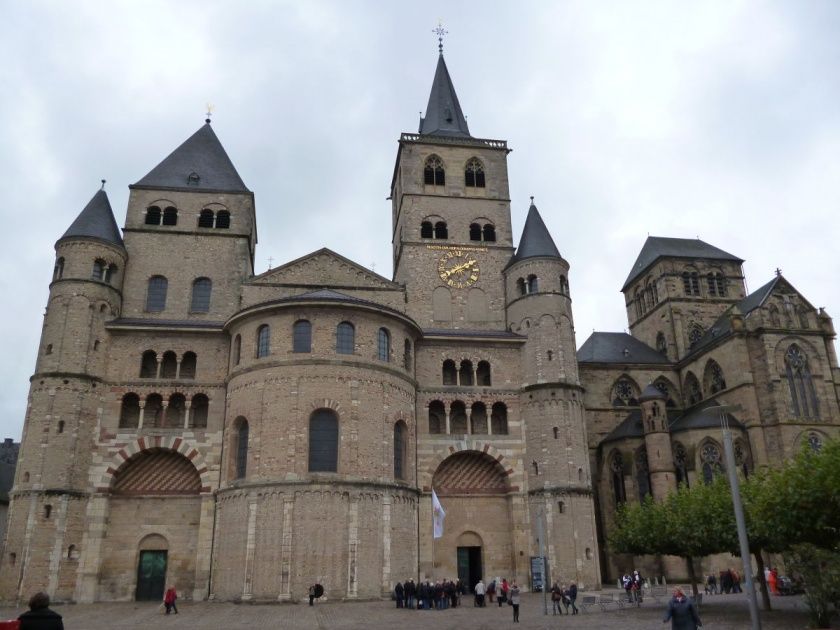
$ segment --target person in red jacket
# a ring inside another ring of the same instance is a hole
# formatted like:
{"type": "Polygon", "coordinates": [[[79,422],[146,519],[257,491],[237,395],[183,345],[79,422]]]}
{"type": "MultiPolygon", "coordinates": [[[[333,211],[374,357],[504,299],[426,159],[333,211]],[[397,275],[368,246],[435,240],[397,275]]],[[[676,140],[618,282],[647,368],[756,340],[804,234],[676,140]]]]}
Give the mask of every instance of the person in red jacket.
{"type": "Polygon", "coordinates": [[[170,614],[170,611],[174,611],[175,614],[179,614],[176,606],[177,594],[176,590],[174,586],[169,586],[165,593],[164,598],[164,604],[166,609],[165,614],[170,614]]]}

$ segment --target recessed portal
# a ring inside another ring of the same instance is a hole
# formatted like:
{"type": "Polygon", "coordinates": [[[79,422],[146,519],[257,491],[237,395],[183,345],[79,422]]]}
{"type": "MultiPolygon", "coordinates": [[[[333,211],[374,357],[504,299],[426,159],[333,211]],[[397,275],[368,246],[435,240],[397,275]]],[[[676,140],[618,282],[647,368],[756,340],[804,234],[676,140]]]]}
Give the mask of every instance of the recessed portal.
{"type": "Polygon", "coordinates": [[[164,593],[167,563],[167,550],[147,550],[140,551],[136,593],[135,600],[140,601],[161,601],[164,593]]]}
{"type": "Polygon", "coordinates": [[[482,548],[479,546],[465,546],[461,547],[457,547],[457,557],[458,577],[469,589],[471,593],[475,586],[482,577],[482,548]]]}

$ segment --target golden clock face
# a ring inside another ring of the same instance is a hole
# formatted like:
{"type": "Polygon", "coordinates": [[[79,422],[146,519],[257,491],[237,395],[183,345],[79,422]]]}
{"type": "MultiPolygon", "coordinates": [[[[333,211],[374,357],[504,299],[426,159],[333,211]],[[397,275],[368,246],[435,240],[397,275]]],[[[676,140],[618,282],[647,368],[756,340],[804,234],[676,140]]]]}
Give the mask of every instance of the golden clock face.
{"type": "Polygon", "coordinates": [[[438,270],[441,279],[451,287],[456,288],[463,288],[474,284],[479,278],[480,268],[477,260],[470,252],[456,249],[448,251],[439,259],[438,270]]]}

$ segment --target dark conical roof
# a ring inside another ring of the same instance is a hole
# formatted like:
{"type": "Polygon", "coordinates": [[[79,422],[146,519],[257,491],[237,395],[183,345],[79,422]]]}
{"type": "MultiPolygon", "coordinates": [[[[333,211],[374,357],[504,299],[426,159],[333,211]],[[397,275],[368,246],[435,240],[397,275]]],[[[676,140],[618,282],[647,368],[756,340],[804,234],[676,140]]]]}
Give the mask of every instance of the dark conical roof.
{"type": "Polygon", "coordinates": [[[537,209],[532,200],[518,247],[508,266],[527,258],[540,257],[548,257],[561,258],[559,251],[537,209]]]}
{"type": "Polygon", "coordinates": [[[651,383],[652,384],[648,384],[642,392],[639,398],[639,402],[644,402],[650,400],[667,400],[667,395],[665,394],[655,386],[651,383]]]}
{"type": "Polygon", "coordinates": [[[439,58],[425,115],[420,122],[419,134],[430,135],[464,137],[471,137],[467,123],[462,111],[443,56],[441,52],[439,58]]]}
{"type": "Polygon", "coordinates": [[[106,193],[103,189],[99,189],[59,240],[76,237],[85,238],[95,238],[124,248],[122,238],[106,193]]]}
{"type": "Polygon", "coordinates": [[[196,132],[132,187],[226,192],[249,192],[215,133],[210,124],[206,123],[196,132]]]}

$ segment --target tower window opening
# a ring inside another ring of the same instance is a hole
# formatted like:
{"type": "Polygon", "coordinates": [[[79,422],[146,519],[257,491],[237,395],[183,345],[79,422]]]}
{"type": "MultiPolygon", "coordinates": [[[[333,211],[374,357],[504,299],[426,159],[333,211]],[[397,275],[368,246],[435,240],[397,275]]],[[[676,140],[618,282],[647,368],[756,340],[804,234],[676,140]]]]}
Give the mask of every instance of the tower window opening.
{"type": "Polygon", "coordinates": [[[52,510],[52,505],[48,504],[44,506],[44,517],[45,519],[49,519],[51,518],[52,510]]]}
{"type": "Polygon", "coordinates": [[[429,221],[423,221],[421,224],[421,238],[434,238],[434,229],[433,224],[429,221]]]}
{"type": "Polygon", "coordinates": [[[215,229],[230,229],[230,212],[225,210],[221,210],[216,214],[215,229]]]}
{"type": "Polygon", "coordinates": [[[198,228],[211,228],[214,226],[215,216],[213,211],[209,209],[203,209],[200,213],[198,221],[198,228]]]}
{"type": "Polygon", "coordinates": [[[535,475],[539,476],[539,465],[538,463],[535,459],[532,463],[533,470],[535,475]]]}
{"type": "Polygon", "coordinates": [[[561,515],[562,514],[565,512],[565,503],[562,501],[558,501],[558,511],[561,515]]]}
{"type": "Polygon", "coordinates": [[[436,186],[441,186],[445,185],[445,174],[443,162],[438,156],[433,155],[426,159],[424,170],[424,181],[425,185],[436,186]]]}
{"type": "Polygon", "coordinates": [[[52,354],[53,349],[53,345],[52,344],[48,344],[46,347],[45,352],[46,355],[48,355],[52,354]]]}
{"type": "Polygon", "coordinates": [[[476,223],[474,223],[469,226],[469,236],[471,241],[482,241],[482,229],[480,225],[476,223]]]}
{"type": "Polygon", "coordinates": [[[559,427],[555,427],[557,426],[553,427],[553,433],[554,439],[558,439],[559,437],[559,427]]]}
{"type": "Polygon", "coordinates": [[[448,239],[448,230],[446,222],[440,221],[435,224],[434,229],[434,239],[448,239]]]}
{"type": "Polygon", "coordinates": [[[157,206],[151,206],[146,209],[145,224],[148,225],[160,225],[162,216],[161,208],[157,206]]]}
{"type": "Polygon", "coordinates": [[[548,362],[553,361],[553,352],[552,350],[548,350],[547,353],[547,360],[550,361],[548,362]]]}
{"type": "Polygon", "coordinates": [[[491,224],[485,224],[483,228],[483,240],[486,242],[496,242],[496,236],[495,227],[491,224]]]}
{"type": "Polygon", "coordinates": [[[239,365],[241,358],[241,335],[237,334],[233,341],[232,356],[233,354],[233,366],[239,365]]]}
{"type": "Polygon", "coordinates": [[[102,281],[104,280],[106,264],[103,260],[97,258],[94,262],[91,275],[92,280],[102,281]]]}
{"type": "Polygon", "coordinates": [[[698,271],[684,271],[682,276],[684,292],[686,296],[700,296],[700,284],[698,271]]]}
{"type": "Polygon", "coordinates": [[[61,419],[58,423],[57,428],[57,433],[61,434],[62,433],[64,432],[65,425],[65,421],[61,419]]]}
{"type": "Polygon", "coordinates": [[[53,276],[53,280],[57,280],[63,278],[64,264],[64,257],[59,257],[56,261],[53,276]]]}
{"type": "Polygon", "coordinates": [[[245,478],[247,471],[248,448],[249,436],[249,426],[247,420],[243,417],[239,417],[236,422],[237,424],[235,458],[235,466],[234,479],[241,479],[245,478]]]}
{"type": "Polygon", "coordinates": [[[473,158],[467,162],[465,169],[465,186],[468,187],[485,188],[485,176],[483,166],[480,160],[473,158]]]}
{"type": "Polygon", "coordinates": [[[538,292],[539,288],[539,281],[536,275],[528,275],[527,283],[528,281],[527,292],[530,294],[538,292]]]}
{"type": "Polygon", "coordinates": [[[111,263],[106,269],[104,275],[104,282],[111,284],[114,282],[118,269],[117,265],[111,263]]]}
{"type": "Polygon", "coordinates": [[[523,296],[527,294],[527,286],[526,282],[523,278],[519,278],[516,282],[517,290],[518,295],[523,296]]]}
{"type": "Polygon", "coordinates": [[[173,226],[177,225],[177,221],[178,213],[176,208],[169,206],[164,209],[163,216],[162,224],[165,226],[173,226]]]}

